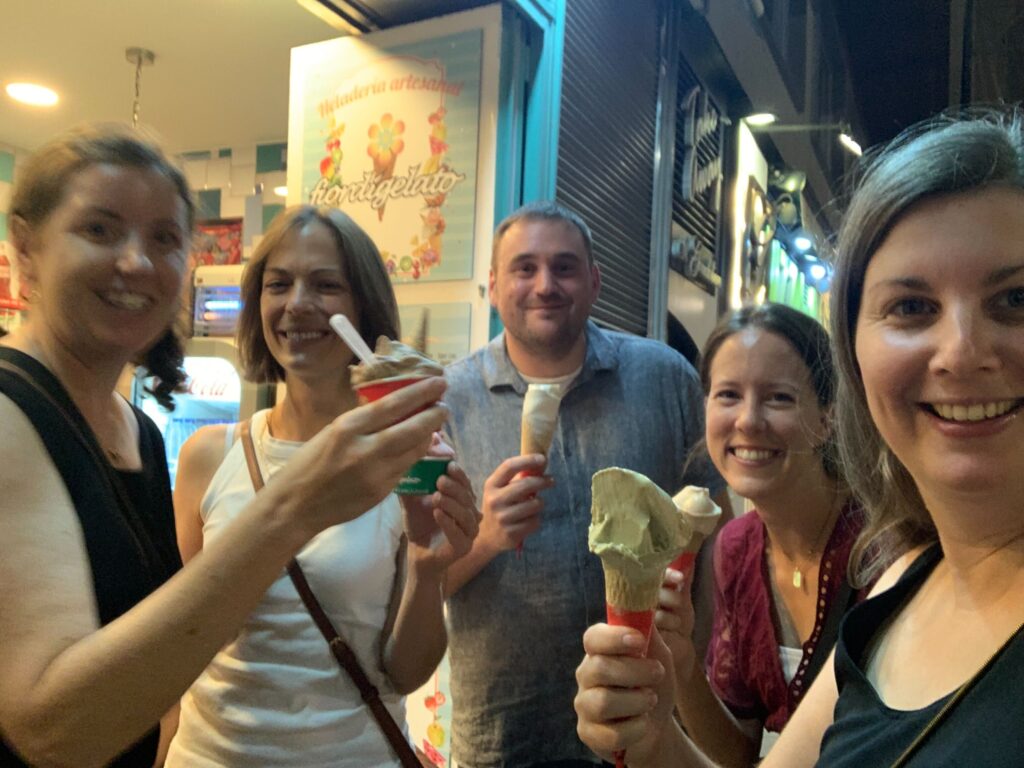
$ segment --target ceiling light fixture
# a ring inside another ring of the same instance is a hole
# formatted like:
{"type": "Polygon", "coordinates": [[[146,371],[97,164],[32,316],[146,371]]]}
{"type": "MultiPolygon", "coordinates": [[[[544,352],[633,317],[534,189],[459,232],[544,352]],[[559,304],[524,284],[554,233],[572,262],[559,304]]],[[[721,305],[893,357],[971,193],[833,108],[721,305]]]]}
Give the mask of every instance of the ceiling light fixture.
{"type": "Polygon", "coordinates": [[[273,193],[278,196],[282,197],[286,197],[288,190],[287,186],[277,186],[273,188],[273,193]]]}
{"type": "Polygon", "coordinates": [[[132,112],[132,127],[137,129],[138,125],[140,107],[141,87],[141,73],[143,65],[153,65],[155,61],[155,54],[150,50],[139,47],[130,47],[125,50],[126,61],[135,65],[134,98],[132,112]]]}
{"type": "Polygon", "coordinates": [[[59,100],[58,94],[54,90],[38,84],[23,82],[17,82],[6,85],[6,92],[11,98],[21,103],[33,106],[49,107],[57,104],[59,100]]]}
{"type": "Polygon", "coordinates": [[[862,155],[863,151],[861,146],[847,131],[841,131],[838,136],[839,143],[848,151],[858,157],[862,155]]]}
{"type": "Polygon", "coordinates": [[[744,122],[746,122],[748,126],[759,127],[770,125],[776,122],[778,118],[775,114],[768,112],[761,113],[755,113],[744,118],[744,122]]]}
{"type": "Polygon", "coordinates": [[[849,152],[858,157],[862,154],[862,149],[859,143],[853,138],[849,124],[844,122],[834,123],[777,124],[771,123],[753,123],[747,118],[748,125],[752,131],[770,133],[793,133],[823,131],[836,131],[839,143],[849,152]]]}

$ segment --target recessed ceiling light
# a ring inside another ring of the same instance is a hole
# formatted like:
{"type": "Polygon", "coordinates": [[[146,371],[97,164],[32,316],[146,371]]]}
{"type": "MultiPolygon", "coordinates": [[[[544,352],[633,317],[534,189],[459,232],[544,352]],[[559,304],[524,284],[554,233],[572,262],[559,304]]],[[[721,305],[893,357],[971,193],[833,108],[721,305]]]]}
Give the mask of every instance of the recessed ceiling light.
{"type": "Polygon", "coordinates": [[[10,97],[19,102],[33,106],[53,106],[59,101],[58,95],[54,90],[37,84],[21,82],[22,83],[11,83],[6,86],[6,91],[10,97]]]}

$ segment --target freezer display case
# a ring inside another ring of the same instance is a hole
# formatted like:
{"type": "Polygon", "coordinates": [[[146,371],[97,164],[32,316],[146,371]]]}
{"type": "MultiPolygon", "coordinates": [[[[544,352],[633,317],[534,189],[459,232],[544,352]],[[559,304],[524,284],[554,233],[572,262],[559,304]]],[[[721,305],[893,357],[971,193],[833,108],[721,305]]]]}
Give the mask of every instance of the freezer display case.
{"type": "Polygon", "coordinates": [[[225,266],[197,267],[193,277],[193,337],[186,342],[184,367],[187,375],[186,391],[175,395],[175,410],[167,412],[145,391],[150,382],[143,370],[138,372],[133,383],[133,400],[159,427],[164,438],[172,485],[175,480],[179,453],[182,445],[199,427],[221,423],[232,423],[249,418],[254,412],[274,404],[274,385],[253,384],[244,380],[237,347],[233,339],[241,306],[239,288],[242,266],[225,266]]]}

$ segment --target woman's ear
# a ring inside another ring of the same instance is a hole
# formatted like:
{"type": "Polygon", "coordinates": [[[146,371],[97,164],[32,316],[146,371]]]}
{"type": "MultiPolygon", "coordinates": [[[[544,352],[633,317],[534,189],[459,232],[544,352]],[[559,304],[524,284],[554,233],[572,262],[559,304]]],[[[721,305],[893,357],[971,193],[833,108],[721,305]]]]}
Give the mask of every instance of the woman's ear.
{"type": "Polygon", "coordinates": [[[36,283],[36,274],[35,265],[31,256],[33,236],[32,229],[21,216],[14,214],[10,216],[10,226],[11,242],[13,246],[21,293],[27,296],[29,291],[36,283]]]}
{"type": "Polygon", "coordinates": [[[834,412],[833,405],[821,408],[820,423],[817,432],[818,443],[816,448],[820,449],[827,443],[832,433],[834,426],[833,420],[834,412]]]}

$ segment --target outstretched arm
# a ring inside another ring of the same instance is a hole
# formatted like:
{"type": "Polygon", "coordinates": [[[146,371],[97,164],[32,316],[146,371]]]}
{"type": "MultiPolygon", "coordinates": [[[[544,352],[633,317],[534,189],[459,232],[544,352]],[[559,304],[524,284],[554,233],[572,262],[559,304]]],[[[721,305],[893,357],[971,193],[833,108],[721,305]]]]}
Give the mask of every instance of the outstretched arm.
{"type": "Polygon", "coordinates": [[[442,406],[405,418],[419,408],[437,401],[445,388],[441,380],[419,383],[339,418],[308,443],[227,528],[172,579],[117,620],[99,628],[87,555],[78,519],[59,475],[28,419],[9,399],[0,396],[0,418],[6,439],[0,445],[0,580],[4,590],[0,613],[0,733],[32,765],[104,765],[146,733],[175,702],[242,622],[294,553],[319,530],[355,517],[378,503],[397,482],[403,471],[424,453],[447,414],[442,406]]]}

